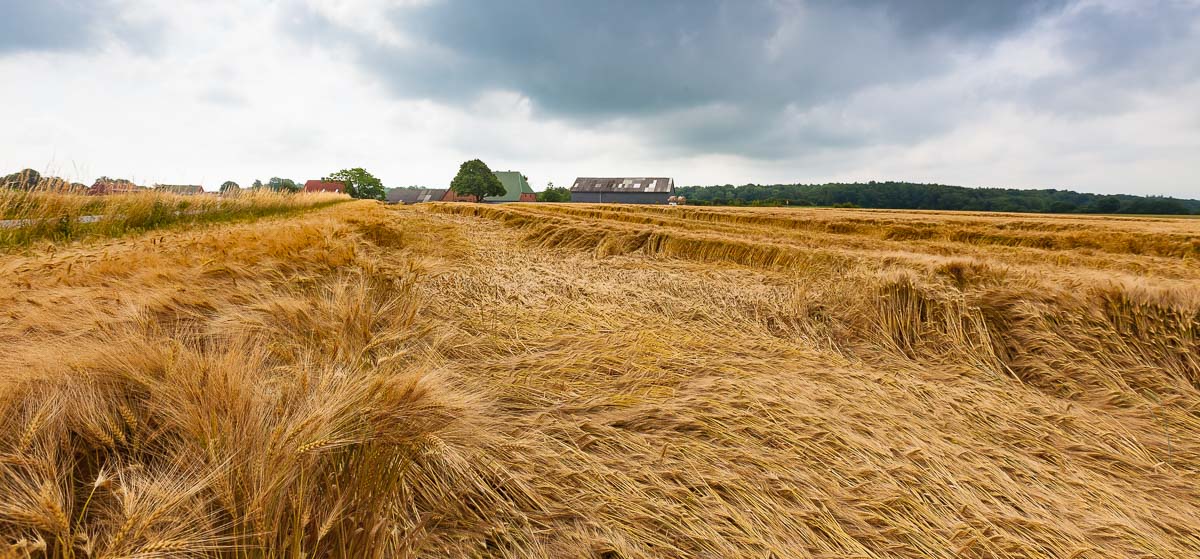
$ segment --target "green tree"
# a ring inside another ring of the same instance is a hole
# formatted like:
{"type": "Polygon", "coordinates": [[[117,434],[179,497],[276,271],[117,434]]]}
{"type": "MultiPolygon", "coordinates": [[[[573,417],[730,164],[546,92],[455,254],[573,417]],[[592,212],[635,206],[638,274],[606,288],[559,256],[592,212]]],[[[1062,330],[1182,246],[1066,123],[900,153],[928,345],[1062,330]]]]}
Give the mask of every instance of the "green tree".
{"type": "Polygon", "coordinates": [[[386,192],[381,181],[362,168],[342,169],[326,177],[322,180],[342,182],[346,185],[346,193],[353,198],[381,200],[385,200],[386,192]]]}
{"type": "Polygon", "coordinates": [[[569,202],[571,198],[570,193],[570,189],[566,187],[555,187],[553,182],[548,182],[546,188],[543,192],[538,193],[537,198],[537,202],[569,202]]]}
{"type": "Polygon", "coordinates": [[[507,192],[502,183],[484,162],[478,159],[474,159],[463,163],[450,185],[450,189],[460,196],[474,195],[477,201],[483,201],[486,196],[503,196],[507,192]]]}
{"type": "Polygon", "coordinates": [[[265,187],[261,181],[261,180],[256,179],[253,183],[251,188],[254,190],[260,190],[265,187]]]}
{"type": "Polygon", "coordinates": [[[301,188],[296,182],[290,179],[284,179],[277,177],[273,177],[268,181],[267,186],[270,190],[278,192],[288,192],[293,193],[298,192],[301,188]]]}
{"type": "Polygon", "coordinates": [[[227,194],[231,191],[236,191],[240,189],[240,185],[233,181],[226,181],[222,183],[219,190],[221,194],[227,194]]]}

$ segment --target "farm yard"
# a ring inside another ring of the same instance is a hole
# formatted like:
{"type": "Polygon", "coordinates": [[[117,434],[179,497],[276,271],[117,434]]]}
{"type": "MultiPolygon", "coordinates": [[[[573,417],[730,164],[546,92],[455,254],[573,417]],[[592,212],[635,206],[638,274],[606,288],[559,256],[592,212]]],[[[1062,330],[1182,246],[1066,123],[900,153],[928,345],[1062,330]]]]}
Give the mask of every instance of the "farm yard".
{"type": "Polygon", "coordinates": [[[401,207],[358,200],[225,223],[175,223],[144,232],[86,236],[80,243],[41,237],[0,252],[0,542],[17,557],[655,557],[1069,558],[1200,557],[1200,221],[1174,218],[1053,216],[872,210],[720,208],[569,204],[425,204],[401,207]]]}

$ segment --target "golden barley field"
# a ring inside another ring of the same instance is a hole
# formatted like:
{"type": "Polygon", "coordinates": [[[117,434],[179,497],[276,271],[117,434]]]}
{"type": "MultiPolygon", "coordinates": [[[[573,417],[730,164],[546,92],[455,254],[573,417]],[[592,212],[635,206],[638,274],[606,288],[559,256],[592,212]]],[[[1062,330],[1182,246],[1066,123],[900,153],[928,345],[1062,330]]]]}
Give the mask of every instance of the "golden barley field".
{"type": "Polygon", "coordinates": [[[44,241],[56,242],[71,241],[95,237],[113,237],[175,225],[188,225],[264,217],[330,205],[345,200],[345,196],[326,193],[281,194],[268,191],[247,191],[234,196],[198,195],[182,195],[153,191],[111,196],[90,196],[42,190],[25,191],[0,187],[0,250],[16,246],[25,246],[44,241]]]}
{"type": "Polygon", "coordinates": [[[168,227],[139,234],[23,245],[0,254],[0,544],[11,557],[306,557],[1083,558],[1200,556],[1200,220],[813,209],[750,209],[537,204],[388,206],[362,200],[251,221],[168,227]]]}

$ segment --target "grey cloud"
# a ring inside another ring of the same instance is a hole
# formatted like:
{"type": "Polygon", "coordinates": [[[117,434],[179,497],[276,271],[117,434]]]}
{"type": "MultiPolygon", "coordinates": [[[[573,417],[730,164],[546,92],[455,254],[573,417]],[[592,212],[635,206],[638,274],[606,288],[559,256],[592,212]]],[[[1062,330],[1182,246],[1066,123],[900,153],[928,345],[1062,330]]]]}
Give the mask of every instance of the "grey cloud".
{"type": "Polygon", "coordinates": [[[59,51],[75,51],[95,47],[111,40],[126,43],[139,50],[148,50],[160,41],[159,31],[153,25],[132,25],[122,21],[117,4],[107,0],[0,0],[0,55],[9,52],[59,51]]]}
{"type": "Polygon", "coordinates": [[[78,48],[96,39],[95,21],[102,15],[96,6],[85,2],[71,2],[60,0],[31,1],[27,0],[0,0],[0,51],[51,50],[78,48]]]}
{"type": "Polygon", "coordinates": [[[929,40],[944,33],[969,34],[974,30],[988,36],[1015,26],[1014,19],[1042,2],[945,2],[925,20],[910,16],[898,24],[889,17],[897,10],[875,2],[758,2],[718,0],[684,0],[649,2],[550,2],[534,0],[439,2],[424,6],[395,8],[392,19],[396,27],[424,47],[405,51],[359,39],[356,44],[365,63],[403,94],[468,98],[484,88],[510,88],[527,94],[545,109],[574,115],[652,112],[724,101],[808,102],[872,84],[928,74],[946,66],[951,54],[929,40]]]}
{"type": "MultiPolygon", "coordinates": [[[[734,153],[761,158],[785,157],[797,150],[819,147],[849,147],[920,139],[954,126],[953,116],[971,113],[963,104],[1010,95],[1005,101],[1037,104],[1071,89],[1049,77],[1038,84],[1001,84],[993,91],[971,91],[934,100],[916,98],[897,101],[896,106],[928,108],[931,118],[869,110],[850,115],[849,99],[873,88],[889,86],[920,97],[910,86],[957,71],[965,54],[985,54],[1001,41],[1024,32],[1044,18],[1066,18],[1062,51],[1091,77],[1142,67],[1143,78],[1153,79],[1157,53],[1195,35],[1195,4],[1170,4],[1174,11],[1154,16],[1156,5],[1145,9],[1144,21],[1125,22],[1120,15],[1096,9],[1075,10],[1058,0],[994,1],[917,0],[899,3],[876,0],[753,1],[695,0],[568,2],[530,0],[449,0],[392,9],[389,20],[412,44],[404,47],[384,45],[308,13],[303,32],[349,45],[361,64],[402,97],[424,97],[464,104],[488,89],[509,89],[529,96],[538,111],[592,126],[624,119],[664,150],[686,153],[734,153]]],[[[1085,81],[1077,75],[1061,78],[1085,81]]]]}
{"type": "Polygon", "coordinates": [[[858,0],[853,3],[863,7],[882,10],[902,33],[919,36],[948,35],[961,39],[975,40],[992,38],[1000,36],[1044,15],[1060,11],[1066,4],[1066,0],[1037,0],[1016,2],[989,0],[911,0],[900,2],[885,0],[858,0]]]}
{"type": "Polygon", "coordinates": [[[1068,63],[1068,70],[1030,82],[1020,99],[1035,110],[1066,117],[1085,117],[1093,115],[1118,113],[1133,105],[1140,94],[1165,90],[1200,80],[1200,4],[1181,2],[1146,2],[1128,9],[1115,10],[1096,5],[1086,7],[1058,20],[1055,32],[1060,41],[1060,52],[1068,63]]]}

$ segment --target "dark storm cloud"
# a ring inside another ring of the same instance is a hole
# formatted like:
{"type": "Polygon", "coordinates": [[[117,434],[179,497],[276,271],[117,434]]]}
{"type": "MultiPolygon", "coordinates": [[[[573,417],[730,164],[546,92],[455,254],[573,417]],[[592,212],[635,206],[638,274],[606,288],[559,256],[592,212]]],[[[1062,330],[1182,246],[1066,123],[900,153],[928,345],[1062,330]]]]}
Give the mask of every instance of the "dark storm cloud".
{"type": "Polygon", "coordinates": [[[111,1],[102,0],[0,0],[0,53],[43,51],[71,51],[92,48],[111,40],[127,43],[143,50],[150,48],[159,38],[155,28],[148,25],[131,25],[122,20],[118,9],[111,1]]]}
{"type": "MultiPolygon", "coordinates": [[[[970,111],[938,104],[962,99],[882,101],[900,111],[911,107],[933,111],[929,118],[884,113],[883,121],[869,122],[877,114],[838,114],[838,104],[875,87],[899,89],[961,69],[963,57],[984,56],[998,44],[1052,17],[1063,21],[1062,55],[1089,75],[1067,72],[1064,79],[1079,83],[1133,68],[1153,79],[1164,46],[1173,48],[1196,35],[1196,4],[1136,5],[1133,16],[1098,8],[1079,9],[1055,0],[1006,1],[918,0],[795,1],[699,0],[572,2],[529,0],[446,0],[391,10],[390,24],[411,42],[405,47],[387,46],[313,16],[303,32],[349,43],[363,65],[400,95],[463,103],[490,89],[507,89],[530,97],[538,111],[587,124],[627,119],[664,147],[687,152],[737,153],[757,157],[778,157],[811,147],[836,147],[919,140],[956,124],[947,116],[970,111]]],[[[1024,103],[1053,98],[1063,85],[1048,79],[1039,84],[996,84],[993,91],[963,91],[959,98],[1011,95],[1005,102],[1024,103]]],[[[1194,54],[1169,53],[1195,62],[1194,54]]]]}
{"type": "Polygon", "coordinates": [[[929,9],[912,8],[901,11],[884,2],[765,2],[713,0],[566,2],[533,0],[436,2],[420,7],[397,8],[393,13],[394,26],[426,48],[400,50],[359,40],[365,61],[400,91],[438,97],[470,97],[482,89],[501,87],[523,92],[545,109],[577,115],[654,111],[727,101],[813,101],[875,83],[925,75],[944,67],[952,53],[935,40],[943,36],[963,38],[964,48],[970,48],[975,35],[989,38],[1019,26],[1021,18],[1046,2],[918,2],[929,9]]]}
{"type": "Polygon", "coordinates": [[[900,2],[889,0],[855,0],[853,4],[865,9],[880,9],[902,34],[921,36],[938,35],[949,35],[961,38],[978,39],[994,38],[1027,24],[1041,15],[1059,10],[1066,4],[1065,0],[996,1],[992,0],[911,0],[900,2]]]}

